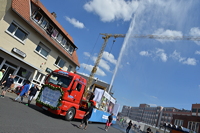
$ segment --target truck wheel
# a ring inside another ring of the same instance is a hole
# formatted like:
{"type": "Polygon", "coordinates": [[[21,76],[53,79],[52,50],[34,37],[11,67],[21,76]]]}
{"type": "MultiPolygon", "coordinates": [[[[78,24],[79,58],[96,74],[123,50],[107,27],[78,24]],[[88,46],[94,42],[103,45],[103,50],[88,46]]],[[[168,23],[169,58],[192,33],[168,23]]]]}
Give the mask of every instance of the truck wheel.
{"type": "Polygon", "coordinates": [[[75,114],[75,112],[74,108],[70,108],[67,112],[65,118],[65,120],[70,121],[74,118],[75,114]]]}

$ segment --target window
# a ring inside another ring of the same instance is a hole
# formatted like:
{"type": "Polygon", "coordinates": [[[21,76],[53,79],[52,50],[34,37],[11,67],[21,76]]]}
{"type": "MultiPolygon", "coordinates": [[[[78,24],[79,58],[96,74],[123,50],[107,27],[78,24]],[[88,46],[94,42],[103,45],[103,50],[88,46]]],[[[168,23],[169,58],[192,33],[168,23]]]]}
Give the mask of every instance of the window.
{"type": "Polygon", "coordinates": [[[188,123],[188,127],[187,128],[192,130],[196,132],[199,132],[199,127],[200,123],[198,122],[193,121],[189,121],[188,123]]]}
{"type": "Polygon", "coordinates": [[[70,72],[72,70],[72,66],[70,64],[67,71],[70,72]]]}
{"type": "Polygon", "coordinates": [[[179,126],[183,126],[183,120],[175,119],[174,124],[175,125],[179,126]]]}
{"type": "Polygon", "coordinates": [[[55,65],[59,66],[60,67],[64,67],[65,63],[65,61],[59,57],[56,59],[55,65]]]}
{"type": "Polygon", "coordinates": [[[55,38],[56,38],[57,34],[58,36],[58,31],[55,29],[54,28],[52,35],[51,36],[55,38]]]}
{"type": "Polygon", "coordinates": [[[59,34],[56,39],[59,43],[62,41],[63,36],[60,34],[59,34]]]}
{"type": "Polygon", "coordinates": [[[42,15],[38,12],[34,15],[33,20],[38,23],[39,23],[42,17],[42,15]]]}
{"type": "Polygon", "coordinates": [[[54,72],[47,78],[49,79],[47,79],[49,83],[52,83],[56,85],[60,85],[59,86],[67,88],[70,84],[72,80],[72,77],[68,75],[60,74],[59,72],[59,74],[54,72]]]}
{"type": "Polygon", "coordinates": [[[47,28],[47,32],[50,36],[53,32],[53,27],[50,23],[47,28]]]}
{"type": "Polygon", "coordinates": [[[65,46],[64,45],[65,50],[68,50],[69,48],[69,43],[67,42],[65,46]]]}
{"type": "Polygon", "coordinates": [[[194,109],[193,107],[192,112],[197,112],[197,109],[194,109]]]}
{"type": "Polygon", "coordinates": [[[46,76],[43,74],[39,72],[38,71],[34,78],[34,80],[38,82],[40,84],[42,84],[43,83],[46,76]]]}
{"type": "Polygon", "coordinates": [[[71,54],[72,54],[74,50],[75,49],[71,46],[70,45],[69,52],[71,54]]]}
{"type": "Polygon", "coordinates": [[[36,47],[35,51],[42,56],[46,58],[49,54],[50,50],[42,44],[41,43],[36,47]]]}
{"type": "Polygon", "coordinates": [[[11,23],[11,24],[7,30],[11,35],[18,38],[19,40],[24,41],[27,37],[28,34],[23,30],[22,31],[22,27],[21,29],[17,24],[13,23],[11,23]]]}
{"type": "Polygon", "coordinates": [[[47,28],[48,22],[46,19],[42,19],[44,20],[41,22],[41,27],[45,29],[47,28]]]}
{"type": "Polygon", "coordinates": [[[198,109],[198,113],[200,113],[200,109],[198,109]]]}
{"type": "Polygon", "coordinates": [[[18,70],[17,75],[26,79],[30,79],[29,78],[31,74],[31,72],[21,67],[20,66],[19,72],[18,70]]]}
{"type": "Polygon", "coordinates": [[[64,38],[61,43],[64,47],[65,47],[65,46],[67,42],[68,41],[64,38]]]}

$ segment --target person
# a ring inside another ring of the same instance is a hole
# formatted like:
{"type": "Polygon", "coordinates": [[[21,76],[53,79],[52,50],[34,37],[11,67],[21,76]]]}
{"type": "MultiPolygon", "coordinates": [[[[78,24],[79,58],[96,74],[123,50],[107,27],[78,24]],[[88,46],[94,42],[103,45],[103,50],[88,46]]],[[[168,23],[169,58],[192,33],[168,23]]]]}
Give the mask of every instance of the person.
{"type": "Polygon", "coordinates": [[[149,126],[147,129],[147,133],[151,133],[151,128],[149,126]]]}
{"type": "Polygon", "coordinates": [[[36,95],[37,91],[39,91],[38,87],[35,83],[35,85],[33,85],[33,88],[32,86],[28,92],[29,97],[28,98],[28,104],[27,105],[29,106],[31,102],[35,95],[36,95]]]}
{"type": "Polygon", "coordinates": [[[5,70],[6,69],[2,69],[0,72],[0,82],[2,80],[5,70]]]}
{"type": "Polygon", "coordinates": [[[85,124],[85,127],[82,129],[86,130],[88,124],[88,120],[89,120],[92,114],[93,109],[96,105],[96,102],[92,100],[90,100],[91,105],[88,109],[83,118],[81,122],[81,125],[79,125],[79,128],[82,128],[83,124],[85,124]]]}
{"type": "Polygon", "coordinates": [[[128,127],[126,129],[126,133],[129,133],[129,129],[130,130],[132,126],[132,122],[131,120],[128,124],[128,127]]]}
{"type": "Polygon", "coordinates": [[[20,93],[15,99],[14,101],[17,101],[21,96],[21,102],[23,102],[23,98],[27,93],[30,87],[30,81],[28,79],[23,87],[22,91],[20,93]]]}
{"type": "Polygon", "coordinates": [[[10,75],[9,79],[8,77],[3,83],[2,81],[2,85],[4,85],[2,92],[0,96],[0,97],[4,98],[5,95],[7,90],[9,89],[14,82],[14,75],[10,75]]]}
{"type": "Polygon", "coordinates": [[[113,113],[110,113],[112,114],[108,116],[108,119],[106,123],[105,130],[106,131],[108,131],[108,128],[111,126],[113,118],[113,113]]]}

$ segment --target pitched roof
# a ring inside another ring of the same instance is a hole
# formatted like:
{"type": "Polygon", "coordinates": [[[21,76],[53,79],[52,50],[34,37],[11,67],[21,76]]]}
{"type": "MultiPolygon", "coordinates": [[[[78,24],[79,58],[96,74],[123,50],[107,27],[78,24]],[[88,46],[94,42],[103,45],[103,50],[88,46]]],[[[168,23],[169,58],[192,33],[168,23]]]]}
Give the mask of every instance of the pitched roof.
{"type": "Polygon", "coordinates": [[[51,14],[42,4],[39,0],[13,0],[12,3],[12,7],[13,11],[14,11],[20,16],[29,24],[45,38],[50,42],[60,51],[66,56],[73,62],[78,66],[80,67],[79,60],[78,62],[78,57],[76,52],[75,50],[71,56],[67,51],[66,52],[63,48],[63,47],[56,42],[41,28],[31,19],[30,12],[31,11],[30,6],[31,1],[39,7],[41,7],[39,8],[45,12],[45,13],[62,32],[69,38],[72,43],[73,41],[72,37],[64,30],[64,29],[58,22],[55,18],[55,17],[51,15],[51,14]]]}

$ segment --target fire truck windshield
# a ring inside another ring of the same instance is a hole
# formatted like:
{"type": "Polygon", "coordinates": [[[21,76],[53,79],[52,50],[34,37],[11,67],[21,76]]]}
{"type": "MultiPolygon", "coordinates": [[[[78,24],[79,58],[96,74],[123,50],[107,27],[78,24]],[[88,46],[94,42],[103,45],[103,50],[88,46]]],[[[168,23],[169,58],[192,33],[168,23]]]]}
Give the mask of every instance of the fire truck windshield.
{"type": "Polygon", "coordinates": [[[48,80],[47,78],[48,83],[53,83],[51,84],[59,85],[61,87],[67,88],[70,84],[72,80],[72,77],[68,75],[57,73],[53,72],[48,78],[48,80]]]}

